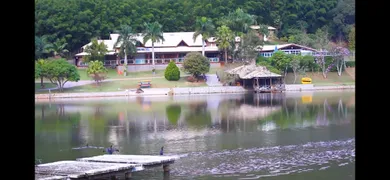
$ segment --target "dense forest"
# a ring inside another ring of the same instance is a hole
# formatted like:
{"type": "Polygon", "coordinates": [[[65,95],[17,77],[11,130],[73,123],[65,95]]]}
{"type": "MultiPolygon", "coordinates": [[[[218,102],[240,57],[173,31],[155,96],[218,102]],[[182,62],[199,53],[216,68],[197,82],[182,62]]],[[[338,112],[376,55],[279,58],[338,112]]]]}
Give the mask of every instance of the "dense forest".
{"type": "Polygon", "coordinates": [[[347,40],[351,28],[355,23],[355,0],[35,0],[35,36],[40,37],[45,36],[47,41],[51,43],[63,44],[67,43],[66,49],[73,52],[90,41],[92,37],[108,38],[109,34],[119,29],[121,25],[125,24],[129,25],[138,32],[142,31],[144,22],[152,22],[156,21],[160,23],[164,32],[195,31],[195,20],[199,17],[205,17],[210,18],[215,25],[219,26],[222,18],[239,7],[249,14],[255,15],[256,24],[266,24],[277,28],[277,37],[286,39],[301,32],[314,34],[317,30],[326,26],[332,39],[347,40]]]}

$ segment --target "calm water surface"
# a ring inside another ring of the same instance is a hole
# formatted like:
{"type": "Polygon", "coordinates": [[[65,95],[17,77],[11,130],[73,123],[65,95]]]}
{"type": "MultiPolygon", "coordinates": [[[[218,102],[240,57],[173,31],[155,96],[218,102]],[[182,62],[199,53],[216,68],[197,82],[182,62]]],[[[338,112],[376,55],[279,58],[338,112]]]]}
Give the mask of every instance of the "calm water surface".
{"type": "Polygon", "coordinates": [[[35,157],[45,163],[63,160],[73,160],[77,158],[103,154],[102,149],[92,148],[80,148],[86,146],[107,147],[112,144],[119,149],[121,154],[135,154],[158,155],[160,146],[164,146],[165,154],[178,155],[182,158],[172,165],[170,177],[163,177],[162,168],[155,168],[133,174],[134,179],[266,179],[270,180],[321,179],[355,179],[355,91],[328,91],[326,92],[303,92],[276,94],[258,94],[200,95],[165,97],[141,97],[101,99],[79,99],[59,100],[48,102],[36,102],[35,111],[35,157]]]}

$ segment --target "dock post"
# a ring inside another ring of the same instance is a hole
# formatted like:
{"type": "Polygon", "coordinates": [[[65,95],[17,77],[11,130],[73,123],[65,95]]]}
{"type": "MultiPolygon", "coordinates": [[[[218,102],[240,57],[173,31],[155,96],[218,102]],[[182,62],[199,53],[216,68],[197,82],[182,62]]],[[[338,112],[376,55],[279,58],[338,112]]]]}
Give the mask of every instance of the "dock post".
{"type": "Polygon", "coordinates": [[[125,175],[125,179],[128,180],[132,178],[132,176],[131,172],[126,172],[125,175]]]}
{"type": "Polygon", "coordinates": [[[168,179],[167,178],[169,179],[170,173],[170,168],[169,164],[163,164],[164,179],[168,179]]]}
{"type": "Polygon", "coordinates": [[[164,172],[169,172],[170,171],[170,167],[169,164],[163,164],[163,168],[164,172]]]}

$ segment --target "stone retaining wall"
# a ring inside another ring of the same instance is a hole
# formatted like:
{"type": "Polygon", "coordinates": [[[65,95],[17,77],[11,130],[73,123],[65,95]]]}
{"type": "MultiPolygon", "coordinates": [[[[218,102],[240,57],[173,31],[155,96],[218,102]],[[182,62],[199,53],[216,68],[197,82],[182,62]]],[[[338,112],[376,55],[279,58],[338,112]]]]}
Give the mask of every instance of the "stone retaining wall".
{"type": "MultiPolygon", "coordinates": [[[[144,93],[137,94],[134,89],[130,90],[113,92],[94,92],[86,93],[88,92],[80,93],[62,93],[40,94],[35,94],[35,99],[63,98],[81,98],[104,97],[109,97],[132,96],[157,96],[155,95],[162,96],[175,95],[198,94],[226,93],[243,93],[249,91],[240,86],[219,86],[215,87],[197,87],[175,88],[147,88],[143,89],[144,93]]],[[[311,84],[305,84],[303,85],[286,85],[286,91],[303,91],[326,90],[354,89],[356,85],[342,86],[325,86],[315,87],[311,84]]]]}

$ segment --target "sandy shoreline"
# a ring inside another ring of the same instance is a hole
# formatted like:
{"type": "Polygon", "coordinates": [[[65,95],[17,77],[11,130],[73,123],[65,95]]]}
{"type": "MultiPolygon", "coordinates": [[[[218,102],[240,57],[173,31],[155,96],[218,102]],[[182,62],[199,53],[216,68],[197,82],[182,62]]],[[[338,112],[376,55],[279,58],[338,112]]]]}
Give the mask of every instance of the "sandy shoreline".
{"type": "MultiPolygon", "coordinates": [[[[136,94],[135,90],[131,90],[111,92],[92,92],[70,93],[59,93],[35,94],[35,99],[42,99],[65,98],[85,98],[104,97],[139,96],[163,96],[178,95],[201,94],[212,94],[216,93],[220,94],[229,93],[243,93],[249,91],[240,86],[217,86],[215,87],[197,87],[175,88],[159,88],[143,89],[145,93],[136,94]]],[[[355,85],[331,86],[322,86],[304,85],[298,84],[300,85],[286,85],[286,92],[291,91],[307,91],[330,90],[355,89],[355,85]]]]}

